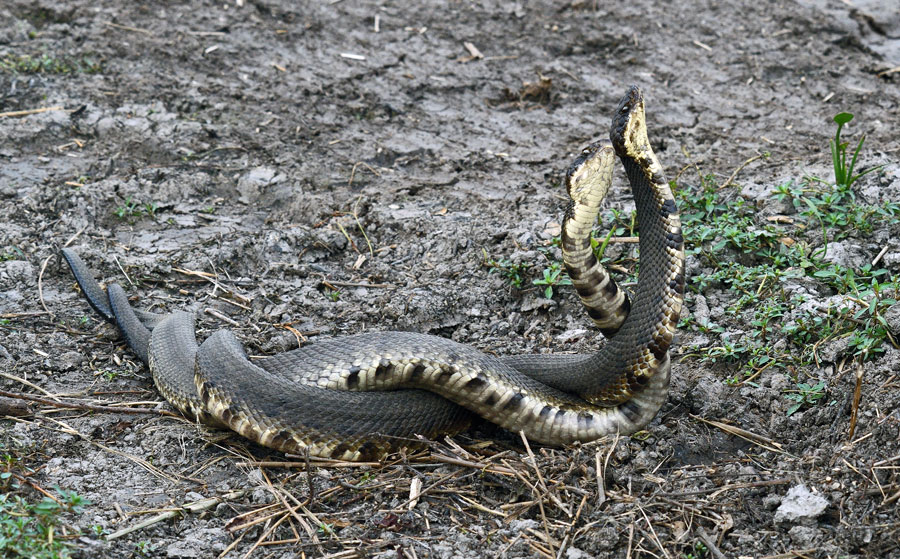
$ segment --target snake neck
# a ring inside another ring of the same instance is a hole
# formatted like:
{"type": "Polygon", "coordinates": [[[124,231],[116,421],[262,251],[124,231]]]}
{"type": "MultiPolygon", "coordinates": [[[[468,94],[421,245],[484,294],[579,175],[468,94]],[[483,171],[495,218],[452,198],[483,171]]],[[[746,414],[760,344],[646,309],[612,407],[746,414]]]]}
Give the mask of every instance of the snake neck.
{"type": "Polygon", "coordinates": [[[619,153],[634,194],[640,233],[640,264],[639,279],[630,312],[619,330],[600,351],[591,357],[587,369],[595,373],[589,389],[581,392],[582,397],[598,405],[617,405],[631,398],[632,394],[641,390],[669,361],[668,352],[673,340],[682,305],[684,288],[684,252],[680,221],[672,193],[650,151],[651,162],[646,160],[639,162],[631,155],[619,153]]]}
{"type": "Polygon", "coordinates": [[[622,330],[645,332],[646,344],[660,360],[670,347],[682,306],[684,289],[684,248],[680,220],[671,190],[661,174],[651,174],[646,171],[651,167],[639,165],[629,158],[623,158],[624,166],[633,190],[641,233],[639,241],[640,261],[639,279],[631,312],[623,325],[622,330]],[[648,332],[646,326],[649,322],[657,326],[648,332]]]}

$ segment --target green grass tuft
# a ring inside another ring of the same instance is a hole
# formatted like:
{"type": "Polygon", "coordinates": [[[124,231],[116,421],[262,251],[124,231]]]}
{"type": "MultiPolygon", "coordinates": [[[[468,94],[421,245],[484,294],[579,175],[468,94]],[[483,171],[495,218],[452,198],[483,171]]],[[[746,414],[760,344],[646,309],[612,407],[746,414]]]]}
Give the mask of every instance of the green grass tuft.
{"type": "MultiPolygon", "coordinates": [[[[878,227],[898,223],[900,204],[893,202],[874,205],[860,203],[851,187],[862,174],[853,175],[857,152],[832,184],[812,176],[773,187],[773,198],[791,205],[796,213],[769,222],[759,220],[756,208],[742,198],[726,197],[712,176],[701,177],[698,185],[672,185],[679,197],[687,252],[711,272],[690,278],[689,291],[700,295],[711,289],[729,290],[735,297],[725,312],[740,331],[730,332],[712,321],[697,325],[691,317],[682,323],[705,335],[708,342],[689,348],[690,354],[706,362],[726,363],[729,370],[738,369],[730,382],[748,382],[764,371],[783,371],[793,377],[798,387],[785,396],[793,402],[788,413],[813,405],[825,395],[825,385],[800,382],[800,368],[819,363],[819,350],[829,343],[845,340],[845,353],[863,362],[883,352],[886,343],[896,345],[883,314],[896,302],[900,276],[868,263],[853,269],[825,259],[829,243],[846,238],[863,237],[878,227]]],[[[842,163],[847,159],[838,132],[834,141],[842,163]]]]}
{"type": "Polygon", "coordinates": [[[53,56],[45,53],[38,55],[7,55],[0,58],[0,73],[23,74],[69,74],[84,73],[93,74],[102,72],[102,63],[89,56],[53,56]]]}
{"type": "MultiPolygon", "coordinates": [[[[58,500],[45,497],[39,502],[32,502],[18,495],[0,494],[0,556],[11,559],[63,559],[71,556],[72,545],[67,541],[79,534],[78,530],[66,525],[63,518],[70,514],[80,514],[90,502],[76,494],[57,488],[58,500]]],[[[8,474],[4,481],[9,481],[12,476],[11,472],[4,472],[1,476],[8,474]]]]}

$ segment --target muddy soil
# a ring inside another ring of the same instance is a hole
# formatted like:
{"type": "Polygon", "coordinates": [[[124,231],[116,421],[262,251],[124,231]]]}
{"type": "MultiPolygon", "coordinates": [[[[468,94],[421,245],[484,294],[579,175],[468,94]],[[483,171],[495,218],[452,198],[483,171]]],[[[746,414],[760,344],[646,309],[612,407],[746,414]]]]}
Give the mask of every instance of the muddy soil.
{"type": "MultiPolygon", "coordinates": [[[[0,7],[0,237],[1,389],[86,403],[170,410],[114,329],[94,317],[56,255],[63,245],[73,246],[104,280],[122,283],[143,307],[197,310],[201,338],[218,328],[232,328],[255,356],[342,334],[399,328],[445,336],[495,353],[589,351],[599,343],[570,288],[547,301],[536,288],[518,289],[483,265],[488,257],[541,263],[565,206],[560,174],[583,146],[605,135],[612,110],[628,85],[637,82],[646,94],[651,139],[670,177],[696,183],[695,167],[724,181],[742,162],[768,151],[738,173],[734,191],[753,190],[763,213],[773,186],[808,173],[828,177],[831,117],[842,109],[856,114],[851,133],[866,133],[868,163],[887,166],[858,187],[876,201],[898,198],[900,15],[888,2],[788,1],[395,3],[239,1],[139,3],[105,0],[6,0],[0,7]]],[[[0,419],[0,444],[37,487],[74,490],[94,503],[68,521],[74,555],[85,557],[774,557],[900,557],[898,371],[900,352],[890,348],[866,365],[856,433],[847,438],[855,377],[838,355],[798,378],[828,378],[830,402],[787,416],[787,374],[764,372],[753,384],[729,385],[730,371],[676,355],[671,396],[645,437],[559,449],[525,448],[517,438],[484,425],[420,454],[399,455],[377,466],[324,469],[168,415],[73,411],[32,402],[26,416],[0,419]],[[207,505],[108,540],[109,535],[166,511],[208,498],[207,505]],[[708,422],[723,422],[756,434],[739,436],[708,422]],[[416,485],[426,493],[409,502],[416,485]]],[[[887,226],[861,240],[850,264],[861,265],[887,246],[884,262],[898,273],[900,244],[887,226]]],[[[729,291],[710,289],[710,307],[726,328],[729,291]]],[[[630,210],[630,194],[618,178],[609,205],[630,210]]],[[[678,347],[695,344],[699,333],[684,329],[678,347]]]]}

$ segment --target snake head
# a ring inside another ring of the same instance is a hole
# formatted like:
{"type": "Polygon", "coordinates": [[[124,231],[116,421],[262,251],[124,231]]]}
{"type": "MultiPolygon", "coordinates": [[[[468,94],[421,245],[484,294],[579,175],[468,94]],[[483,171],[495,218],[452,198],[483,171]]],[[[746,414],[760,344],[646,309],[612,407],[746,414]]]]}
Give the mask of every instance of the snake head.
{"type": "Polygon", "coordinates": [[[643,94],[638,86],[632,85],[620,102],[613,117],[610,133],[610,138],[615,148],[617,154],[621,157],[631,157],[637,159],[642,159],[643,153],[649,145],[646,130],[643,94]]]}
{"type": "Polygon", "coordinates": [[[588,203],[585,196],[591,196],[596,199],[598,205],[605,196],[611,182],[613,162],[613,149],[608,140],[602,140],[585,147],[579,156],[567,170],[565,176],[565,183],[568,195],[577,203],[588,203]],[[598,181],[605,186],[595,189],[594,185],[598,181]]]}

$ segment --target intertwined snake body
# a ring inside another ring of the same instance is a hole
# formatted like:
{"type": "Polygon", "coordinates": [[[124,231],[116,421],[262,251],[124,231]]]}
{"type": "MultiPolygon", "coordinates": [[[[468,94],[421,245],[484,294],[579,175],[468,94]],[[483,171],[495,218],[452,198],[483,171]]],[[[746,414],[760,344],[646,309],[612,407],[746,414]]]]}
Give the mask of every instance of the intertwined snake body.
{"type": "Polygon", "coordinates": [[[148,365],[159,390],[179,411],[207,423],[223,425],[264,446],[288,452],[348,460],[371,460],[421,437],[457,432],[468,423],[469,411],[538,442],[557,445],[639,430],[655,416],[667,396],[670,372],[669,350],[682,304],[684,280],[684,255],[680,223],[672,194],[647,138],[642,93],[632,86],[615,113],[609,141],[587,147],[566,174],[566,186],[573,203],[566,212],[562,237],[565,266],[590,316],[610,340],[595,353],[587,355],[526,355],[498,358],[445,338],[409,332],[367,333],[321,342],[251,363],[231,331],[218,331],[197,346],[193,314],[178,311],[165,316],[133,310],[120,286],[112,283],[105,292],[75,253],[66,248],[62,252],[93,309],[118,326],[131,348],[148,365]],[[622,161],[634,194],[640,228],[640,279],[632,302],[598,263],[591,245],[591,229],[611,181],[615,153],[622,161]]]}

